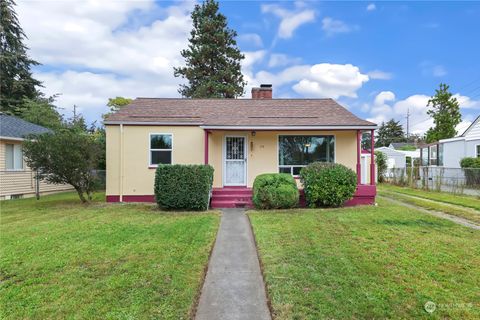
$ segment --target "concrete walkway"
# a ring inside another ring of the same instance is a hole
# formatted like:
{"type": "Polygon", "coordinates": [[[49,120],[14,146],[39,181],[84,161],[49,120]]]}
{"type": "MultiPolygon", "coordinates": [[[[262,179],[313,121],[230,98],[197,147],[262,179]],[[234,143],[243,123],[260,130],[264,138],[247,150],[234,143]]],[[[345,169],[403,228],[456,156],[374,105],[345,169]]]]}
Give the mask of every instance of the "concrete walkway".
{"type": "Polygon", "coordinates": [[[260,319],[271,319],[266,300],[265,290],[253,237],[248,219],[243,209],[224,209],[216,241],[209,264],[207,273],[196,314],[196,320],[214,320],[218,319],[227,320],[247,319],[251,320],[260,319]]]}

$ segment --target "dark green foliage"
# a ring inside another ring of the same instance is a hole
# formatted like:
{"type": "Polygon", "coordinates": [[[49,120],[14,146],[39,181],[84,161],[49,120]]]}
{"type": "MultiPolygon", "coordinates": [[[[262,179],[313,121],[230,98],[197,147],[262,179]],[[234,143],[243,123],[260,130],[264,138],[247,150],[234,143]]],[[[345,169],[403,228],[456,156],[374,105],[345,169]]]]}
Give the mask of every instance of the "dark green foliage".
{"type": "Polygon", "coordinates": [[[461,160],[460,164],[464,171],[465,176],[466,180],[466,185],[471,186],[480,187],[480,158],[466,157],[461,160]]]}
{"type": "Polygon", "coordinates": [[[441,139],[448,139],[456,136],[457,132],[455,128],[461,121],[461,116],[459,104],[457,100],[449,90],[449,86],[445,84],[441,83],[439,89],[436,90],[435,94],[428,102],[427,107],[431,107],[426,113],[433,118],[434,123],[434,127],[429,129],[426,134],[426,139],[427,143],[435,142],[441,139]]]}
{"type": "Polygon", "coordinates": [[[29,167],[33,170],[38,171],[41,178],[51,183],[58,184],[69,184],[73,186],[77,192],[82,202],[87,202],[92,199],[92,193],[96,188],[97,179],[94,170],[98,167],[99,156],[101,153],[101,145],[98,143],[93,135],[68,129],[62,129],[55,132],[32,136],[33,140],[28,140],[24,141],[23,148],[25,159],[29,167]]]}
{"type": "Polygon", "coordinates": [[[348,200],[352,198],[356,190],[357,180],[356,172],[340,164],[315,162],[302,169],[300,173],[301,179],[304,189],[306,199],[308,207],[340,207],[348,200]]]}
{"type": "Polygon", "coordinates": [[[245,58],[238,48],[235,38],[238,34],[228,27],[226,17],[218,12],[219,6],[215,0],[206,0],[200,5],[196,5],[191,15],[193,23],[193,27],[189,41],[188,49],[182,50],[181,55],[186,59],[186,66],[174,68],[174,76],[188,79],[188,84],[181,85],[179,91],[182,96],[190,98],[234,98],[242,95],[246,84],[241,71],[241,61],[245,58]]]}
{"type": "Polygon", "coordinates": [[[461,158],[460,166],[461,164],[461,168],[480,168],[480,158],[467,157],[462,159],[461,158]]]}
{"type": "Polygon", "coordinates": [[[161,209],[170,210],[207,210],[209,205],[209,197],[212,186],[214,169],[209,165],[165,165],[161,164],[156,169],[154,189],[156,201],[161,209]]]}
{"type": "Polygon", "coordinates": [[[375,145],[376,147],[389,146],[393,142],[405,142],[406,140],[404,131],[402,126],[399,121],[394,121],[396,120],[392,119],[385,123],[383,121],[382,123],[377,131],[376,141],[375,145]]]}
{"type": "Polygon", "coordinates": [[[413,151],[417,150],[417,147],[416,147],[412,145],[404,145],[406,146],[399,147],[398,150],[407,151],[413,151]]]}
{"type": "Polygon", "coordinates": [[[262,174],[256,177],[253,186],[253,202],[256,208],[261,209],[284,209],[296,207],[298,205],[299,197],[299,192],[295,180],[290,174],[274,173],[270,173],[268,174],[262,174]]]}
{"type": "Polygon", "coordinates": [[[378,181],[380,182],[384,182],[385,178],[385,173],[387,169],[387,157],[384,153],[379,151],[375,151],[375,162],[377,167],[378,175],[378,181]]]}
{"type": "Polygon", "coordinates": [[[15,114],[25,120],[45,127],[54,130],[59,130],[62,126],[63,118],[61,114],[57,111],[57,107],[53,104],[54,102],[55,96],[46,98],[40,96],[34,99],[24,99],[20,106],[15,110],[15,114]]]}
{"type": "Polygon", "coordinates": [[[36,86],[41,86],[41,82],[32,77],[31,67],[40,64],[29,57],[27,53],[28,48],[22,43],[26,36],[19,23],[18,19],[14,10],[15,2],[11,0],[0,0],[0,93],[0,111],[12,114],[22,103],[24,98],[34,99],[39,95],[36,86]]]}

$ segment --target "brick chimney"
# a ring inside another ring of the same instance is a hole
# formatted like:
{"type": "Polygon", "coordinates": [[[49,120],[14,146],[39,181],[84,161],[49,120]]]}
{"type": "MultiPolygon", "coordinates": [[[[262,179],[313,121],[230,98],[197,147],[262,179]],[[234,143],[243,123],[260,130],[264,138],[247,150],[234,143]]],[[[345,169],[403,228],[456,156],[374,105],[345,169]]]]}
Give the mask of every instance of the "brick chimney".
{"type": "Polygon", "coordinates": [[[254,87],[251,89],[251,93],[252,99],[272,99],[272,85],[270,84],[261,84],[260,87],[254,87]]]}

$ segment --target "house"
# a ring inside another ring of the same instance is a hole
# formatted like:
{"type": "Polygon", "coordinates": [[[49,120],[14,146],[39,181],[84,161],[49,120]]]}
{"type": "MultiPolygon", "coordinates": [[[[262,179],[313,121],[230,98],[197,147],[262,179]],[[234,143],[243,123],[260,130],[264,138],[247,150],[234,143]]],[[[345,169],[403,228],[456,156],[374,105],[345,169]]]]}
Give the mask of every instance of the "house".
{"type": "Polygon", "coordinates": [[[22,147],[22,143],[27,135],[47,133],[49,129],[43,127],[26,121],[16,117],[0,113],[0,200],[28,197],[35,196],[36,192],[43,194],[53,193],[72,189],[72,187],[67,185],[59,185],[49,184],[43,181],[37,181],[34,171],[27,167],[24,161],[22,147]]]}
{"type": "Polygon", "coordinates": [[[387,167],[388,169],[399,168],[406,168],[406,154],[402,152],[389,147],[380,147],[376,149],[376,150],[381,152],[385,154],[387,158],[387,167]]]}
{"type": "Polygon", "coordinates": [[[272,85],[264,85],[252,89],[252,99],[179,99],[139,98],[106,119],[107,161],[106,200],[110,202],[154,201],[153,189],[155,169],[159,163],[174,164],[211,164],[214,168],[212,207],[234,207],[243,199],[250,203],[252,185],[256,176],[263,173],[279,172],[291,174],[297,178],[301,168],[314,161],[334,162],[343,164],[357,172],[358,185],[355,197],[349,204],[374,203],[376,193],[374,163],[370,163],[369,184],[361,184],[361,131],[374,131],[376,124],[360,119],[331,99],[272,99],[272,85]]]}
{"type": "Polygon", "coordinates": [[[448,139],[443,139],[433,143],[425,145],[421,147],[421,162],[423,166],[437,166],[447,168],[460,168],[460,160],[466,157],[480,157],[480,115],[475,120],[465,131],[461,136],[448,139]]]}

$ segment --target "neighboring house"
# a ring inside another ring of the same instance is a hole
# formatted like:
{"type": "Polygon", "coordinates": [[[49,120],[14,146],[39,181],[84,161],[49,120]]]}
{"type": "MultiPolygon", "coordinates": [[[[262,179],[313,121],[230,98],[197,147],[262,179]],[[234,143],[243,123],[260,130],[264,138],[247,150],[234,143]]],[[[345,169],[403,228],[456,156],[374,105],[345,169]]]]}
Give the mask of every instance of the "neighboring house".
{"type": "Polygon", "coordinates": [[[439,166],[447,168],[460,168],[460,160],[466,157],[480,157],[480,115],[475,120],[463,134],[457,137],[441,140],[421,147],[421,162],[423,166],[439,166]]]}
{"type": "MultiPolygon", "coordinates": [[[[298,176],[301,168],[314,161],[334,162],[343,164],[357,172],[359,182],[361,182],[360,150],[361,130],[372,131],[377,128],[376,124],[360,119],[331,99],[272,99],[272,87],[267,85],[252,89],[252,99],[171,99],[137,98],[132,103],[111,115],[105,120],[107,145],[107,165],[106,198],[108,202],[154,201],[153,190],[155,168],[160,164],[211,164],[214,168],[212,207],[230,207],[238,205],[237,200],[242,196],[251,197],[251,188],[255,177],[262,173],[281,172],[298,176]]],[[[354,200],[349,203],[374,203],[376,191],[373,174],[368,186],[359,184],[354,200]]]]}
{"type": "Polygon", "coordinates": [[[22,143],[25,137],[31,134],[39,134],[49,132],[47,128],[28,122],[16,117],[0,113],[0,200],[35,196],[37,188],[37,186],[40,194],[51,193],[71,189],[71,186],[49,184],[43,181],[37,183],[34,172],[26,166],[23,158],[22,143]]]}
{"type": "Polygon", "coordinates": [[[389,147],[380,147],[376,149],[376,150],[381,152],[385,154],[387,158],[387,167],[388,169],[399,168],[406,168],[406,154],[403,152],[394,149],[389,147]]]}

